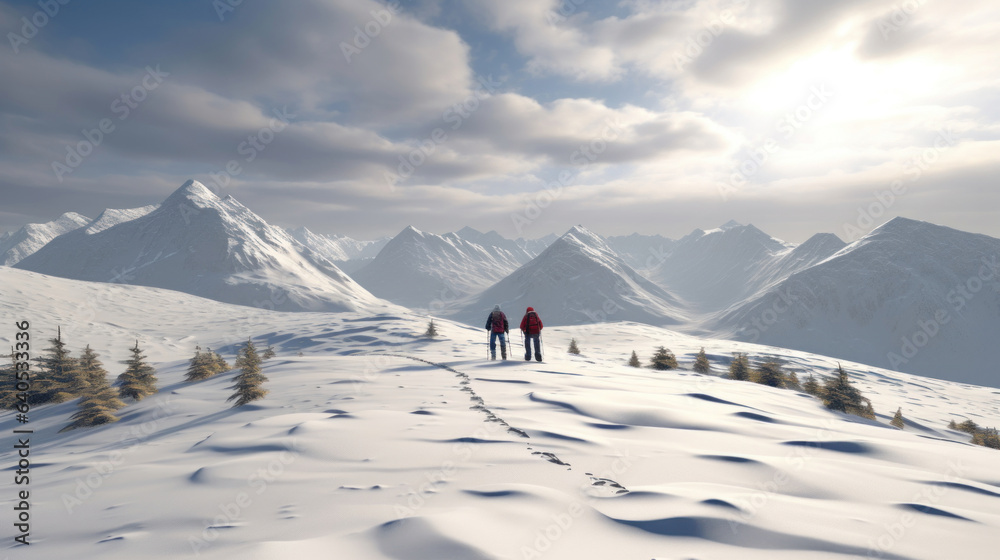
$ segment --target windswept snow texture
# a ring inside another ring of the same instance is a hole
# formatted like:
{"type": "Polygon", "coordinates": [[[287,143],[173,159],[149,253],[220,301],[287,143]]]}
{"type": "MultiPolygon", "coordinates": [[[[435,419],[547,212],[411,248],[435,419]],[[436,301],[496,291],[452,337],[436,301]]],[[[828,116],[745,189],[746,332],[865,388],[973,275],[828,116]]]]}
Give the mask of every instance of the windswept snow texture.
{"type": "Polygon", "coordinates": [[[354,278],[374,295],[411,308],[439,311],[454,301],[484,290],[517,268],[526,257],[523,250],[515,246],[509,249],[495,246],[487,248],[467,240],[455,233],[440,235],[420,231],[412,227],[407,227],[384,247],[373,261],[353,274],[354,278]]]}
{"type": "Polygon", "coordinates": [[[818,265],[798,272],[757,297],[713,319],[708,325],[721,335],[783,347],[816,352],[893,369],[990,386],[1000,385],[996,356],[997,334],[1000,330],[1000,240],[909,219],[895,218],[818,265]]]}
{"type": "Polygon", "coordinates": [[[90,223],[90,219],[74,212],[67,212],[54,221],[40,224],[30,224],[26,225],[16,232],[5,232],[0,238],[0,264],[7,266],[13,266],[28,256],[39,250],[53,239],[60,235],[83,227],[90,223]]]}
{"type": "MultiPolygon", "coordinates": [[[[481,330],[442,320],[438,339],[422,338],[423,316],[357,313],[284,313],[234,306],[156,288],[75,281],[0,267],[0,323],[10,325],[32,309],[32,338],[40,344],[62,324],[64,340],[75,354],[90,342],[115,377],[124,367],[117,363],[137,337],[158,371],[160,392],[118,411],[119,423],[59,433],[76,410],[76,400],[31,410],[31,547],[6,545],[10,560],[53,558],[118,560],[179,558],[273,560],[452,560],[541,558],[555,560],[677,559],[818,560],[873,558],[898,560],[987,559],[995,557],[1000,516],[1000,451],[969,445],[969,435],[945,428],[950,419],[1000,425],[997,390],[929,379],[843,362],[858,387],[874,403],[879,423],[828,411],[806,394],[717,378],[734,350],[776,358],[799,374],[830,375],[837,363],[831,358],[737,342],[689,337],[651,326],[623,323],[546,329],[546,362],[484,362],[481,330]],[[196,343],[220,350],[231,363],[236,344],[251,336],[260,348],[273,343],[278,355],[262,364],[268,397],[236,410],[227,403],[235,371],[192,384],[182,381],[196,343]],[[633,348],[644,362],[659,344],[674,350],[683,369],[663,372],[624,366],[633,348]],[[712,363],[712,375],[697,375],[687,369],[703,345],[712,363]],[[886,425],[898,406],[908,422],[904,431],[886,425]],[[564,353],[570,337],[579,341],[581,356],[564,353]]],[[[0,450],[0,461],[12,477],[18,451],[9,444],[0,450]]],[[[2,412],[0,431],[22,428],[12,412],[2,412]]],[[[0,333],[0,344],[10,345],[10,331],[0,333]]]]}
{"type": "Polygon", "coordinates": [[[339,270],[331,262],[300,244],[279,228],[273,227],[230,196],[221,199],[196,181],[188,181],[157,208],[146,215],[91,234],[81,229],[61,236],[18,264],[18,268],[51,275],[82,280],[134,284],[166,288],[210,298],[219,301],[269,309],[343,311],[379,303],[376,299],[339,270]]]}
{"type": "Polygon", "coordinates": [[[574,325],[604,322],[630,321],[661,325],[677,324],[686,319],[679,301],[668,292],[642,277],[618,257],[599,236],[577,225],[555,242],[541,254],[480,295],[453,316],[474,326],[484,322],[486,314],[498,303],[516,323],[527,306],[534,306],[546,325],[574,325]]]}

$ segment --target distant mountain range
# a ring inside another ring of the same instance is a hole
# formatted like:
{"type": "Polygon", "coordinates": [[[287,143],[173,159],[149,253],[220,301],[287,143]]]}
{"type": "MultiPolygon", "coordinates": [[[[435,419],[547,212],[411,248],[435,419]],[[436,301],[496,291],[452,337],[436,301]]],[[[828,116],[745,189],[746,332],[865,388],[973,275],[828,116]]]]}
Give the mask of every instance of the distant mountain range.
{"type": "Polygon", "coordinates": [[[941,371],[961,363],[965,381],[997,385],[992,349],[1000,328],[1000,240],[898,217],[848,246],[834,234],[821,233],[798,245],[779,240],[753,226],[730,222],[716,229],[696,230],[680,239],[638,234],[605,238],[579,225],[560,237],[514,240],[468,227],[442,236],[408,227],[392,238],[369,241],[273,227],[231,197],[220,199],[195,181],[189,181],[159,205],[127,210],[106,210],[95,221],[71,212],[48,224],[32,224],[0,238],[5,264],[45,274],[83,280],[128,283],[167,288],[227,302],[289,311],[387,309],[396,304],[478,325],[496,303],[517,320],[528,305],[537,308],[548,326],[630,321],[813,352],[924,375],[950,377],[941,371]]]}

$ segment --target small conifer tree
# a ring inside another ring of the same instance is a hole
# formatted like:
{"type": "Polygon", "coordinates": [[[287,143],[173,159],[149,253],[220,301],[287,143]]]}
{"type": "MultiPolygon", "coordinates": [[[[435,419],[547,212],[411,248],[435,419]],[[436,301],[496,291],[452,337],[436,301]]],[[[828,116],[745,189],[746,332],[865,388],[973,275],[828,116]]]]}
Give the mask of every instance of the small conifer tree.
{"type": "Polygon", "coordinates": [[[678,366],[676,358],[672,352],[661,345],[651,359],[651,366],[657,370],[665,370],[676,369],[678,366]]]}
{"type": "Polygon", "coordinates": [[[784,386],[785,379],[785,375],[780,365],[774,361],[768,361],[755,370],[753,376],[753,380],[760,384],[779,388],[784,386]]]}
{"type": "Polygon", "coordinates": [[[86,375],[88,384],[83,396],[78,405],[78,411],[71,417],[72,423],[63,428],[60,432],[83,427],[97,426],[118,421],[118,417],[114,415],[114,411],[124,407],[125,403],[121,401],[117,393],[110,385],[107,378],[107,373],[97,355],[88,345],[79,361],[81,371],[86,375]]]}
{"type": "Polygon", "coordinates": [[[802,386],[803,391],[808,394],[815,396],[819,396],[821,388],[819,384],[814,375],[809,374],[806,379],[802,386]]]}
{"type": "Polygon", "coordinates": [[[576,355],[577,355],[581,354],[576,341],[574,337],[570,342],[568,350],[568,353],[576,355]]]}
{"type": "Polygon", "coordinates": [[[37,359],[38,371],[33,375],[32,389],[28,397],[28,402],[33,405],[64,402],[80,395],[86,386],[86,382],[78,367],[77,360],[71,356],[69,351],[61,338],[61,328],[57,328],[57,336],[49,340],[51,346],[44,350],[44,354],[37,359]]]}
{"type": "Polygon", "coordinates": [[[261,355],[262,360],[266,360],[275,357],[276,353],[272,345],[269,344],[265,350],[261,355]]]}
{"type": "Polygon", "coordinates": [[[708,373],[710,370],[710,363],[707,357],[704,347],[702,347],[696,356],[695,362],[693,366],[693,371],[700,373],[708,373]]]}
{"type": "Polygon", "coordinates": [[[958,427],[954,419],[953,419],[949,421],[948,428],[954,430],[958,430],[958,427]]]}
{"type": "Polygon", "coordinates": [[[889,425],[891,425],[900,429],[904,429],[905,425],[905,422],[901,411],[901,407],[899,407],[889,425]]]}
{"type": "Polygon", "coordinates": [[[0,356],[0,358],[4,358],[9,359],[9,365],[5,366],[0,372],[0,409],[11,409],[15,408],[17,404],[16,375],[16,365],[17,361],[15,357],[16,353],[13,346],[10,354],[0,356]]]}
{"type": "Polygon", "coordinates": [[[871,402],[868,398],[862,397],[862,404],[848,412],[871,420],[876,420],[877,418],[871,402]]]}
{"type": "Polygon", "coordinates": [[[88,387],[102,384],[107,385],[107,377],[108,373],[103,366],[103,364],[99,359],[99,355],[87,344],[78,361],[78,369],[81,377],[88,387]]]}
{"type": "Polygon", "coordinates": [[[798,391],[802,391],[802,387],[797,375],[795,371],[790,371],[786,376],[784,382],[784,386],[789,389],[798,391]]]}
{"type": "Polygon", "coordinates": [[[641,363],[635,351],[633,350],[630,358],[627,364],[632,367],[639,368],[641,367],[641,363]]]}
{"type": "Polygon", "coordinates": [[[217,353],[212,351],[211,348],[207,348],[207,352],[210,357],[211,366],[214,374],[229,371],[231,367],[222,356],[217,353]]]}
{"type": "Polygon", "coordinates": [[[965,432],[974,435],[980,430],[979,425],[975,422],[971,420],[966,420],[957,425],[957,430],[965,432]]]}
{"type": "Polygon", "coordinates": [[[185,376],[185,381],[192,382],[203,380],[208,378],[218,373],[217,368],[213,354],[201,351],[201,347],[196,345],[196,353],[190,360],[189,367],[185,376]]]}
{"type": "Polygon", "coordinates": [[[734,380],[745,381],[749,380],[750,376],[749,361],[747,354],[743,353],[734,353],[734,357],[730,364],[729,371],[729,378],[734,380]]]}
{"type": "Polygon", "coordinates": [[[238,407],[263,398],[269,392],[261,387],[268,379],[263,374],[260,367],[261,361],[251,340],[249,338],[246,344],[240,351],[236,361],[236,368],[241,371],[234,378],[234,384],[231,388],[236,391],[226,401],[236,401],[233,407],[238,407]]]}
{"type": "Polygon", "coordinates": [[[127,364],[126,370],[118,377],[119,387],[119,395],[121,399],[130,398],[137,401],[157,392],[156,383],[155,369],[145,361],[146,357],[139,348],[138,339],[135,346],[129,350],[133,356],[121,363],[127,364]]]}
{"type": "Polygon", "coordinates": [[[973,436],[972,443],[994,449],[1000,449],[1000,434],[996,428],[985,428],[978,431],[973,436]]]}
{"type": "Polygon", "coordinates": [[[856,415],[875,420],[875,414],[870,400],[862,396],[859,390],[850,382],[847,372],[838,363],[837,375],[825,381],[821,394],[824,405],[829,409],[856,415]]]}
{"type": "Polygon", "coordinates": [[[433,319],[431,319],[428,324],[427,328],[424,334],[425,337],[432,338],[436,337],[439,334],[435,323],[433,319]]]}

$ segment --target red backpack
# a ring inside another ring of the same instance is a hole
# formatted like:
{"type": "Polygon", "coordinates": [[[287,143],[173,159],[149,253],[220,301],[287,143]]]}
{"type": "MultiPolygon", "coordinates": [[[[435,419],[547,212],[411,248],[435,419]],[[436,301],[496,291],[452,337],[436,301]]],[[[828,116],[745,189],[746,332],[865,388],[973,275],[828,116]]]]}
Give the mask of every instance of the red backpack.
{"type": "Polygon", "coordinates": [[[526,314],[526,333],[532,335],[540,333],[540,320],[536,312],[532,311],[526,314]]]}
{"type": "Polygon", "coordinates": [[[492,314],[492,331],[498,333],[505,332],[504,323],[504,315],[502,311],[494,311],[492,314]]]}

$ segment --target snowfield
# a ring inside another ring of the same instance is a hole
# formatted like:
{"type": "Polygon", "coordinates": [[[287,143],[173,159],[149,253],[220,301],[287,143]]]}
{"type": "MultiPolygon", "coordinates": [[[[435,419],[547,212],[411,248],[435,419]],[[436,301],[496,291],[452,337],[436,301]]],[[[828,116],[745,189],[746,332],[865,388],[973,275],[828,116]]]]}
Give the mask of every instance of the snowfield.
{"type": "MultiPolygon", "coordinates": [[[[36,353],[60,324],[73,352],[91,343],[115,377],[128,348],[137,338],[157,367],[160,392],[120,411],[118,424],[59,433],[75,409],[75,400],[31,411],[31,547],[12,547],[13,537],[5,539],[3,555],[12,558],[169,558],[458,560],[489,559],[818,559],[877,558],[923,560],[995,558],[1000,521],[1000,452],[967,444],[968,435],[946,429],[948,420],[970,418],[982,425],[1000,425],[1000,390],[935,380],[844,362],[860,390],[873,401],[880,422],[830,412],[808,395],[690,372],[694,353],[704,345],[717,375],[734,350],[776,357],[799,374],[829,375],[837,363],[828,357],[744,343],[694,337],[631,322],[545,329],[545,362],[485,361],[485,331],[439,319],[440,338],[421,338],[428,318],[384,309],[349,312],[278,312],[225,304],[158,288],[82,282],[0,267],[2,324],[29,319],[36,353]],[[227,405],[233,371],[192,385],[181,381],[196,343],[218,350],[232,363],[235,345],[251,336],[259,348],[273,343],[278,355],[264,363],[268,398],[237,410],[227,405]],[[663,372],[624,366],[633,348],[645,362],[659,344],[676,352],[682,369],[663,372]],[[901,431],[887,425],[898,406],[909,424],[901,431]],[[582,356],[565,353],[570,337],[578,339],[582,356]]],[[[0,495],[9,527],[14,490],[13,412],[1,414],[0,429],[9,436],[0,459],[9,476],[0,495]]],[[[10,344],[10,326],[0,341],[10,344]]]]}

